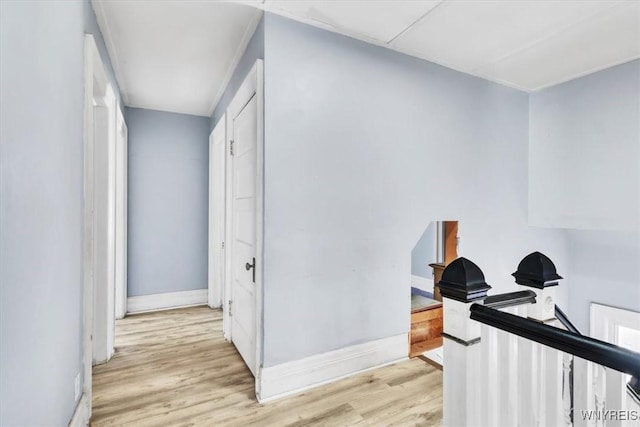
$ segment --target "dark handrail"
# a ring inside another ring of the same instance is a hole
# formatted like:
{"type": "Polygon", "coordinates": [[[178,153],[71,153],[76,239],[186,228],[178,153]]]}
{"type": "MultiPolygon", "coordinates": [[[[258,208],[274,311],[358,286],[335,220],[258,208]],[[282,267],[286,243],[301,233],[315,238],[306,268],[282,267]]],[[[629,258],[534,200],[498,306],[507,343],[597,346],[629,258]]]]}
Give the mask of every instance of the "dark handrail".
{"type": "Polygon", "coordinates": [[[576,356],[633,376],[640,379],[640,354],[621,347],[572,332],[564,330],[479,304],[475,303],[470,307],[471,319],[497,328],[576,356]]]}
{"type": "Polygon", "coordinates": [[[579,331],[572,323],[568,318],[568,316],[562,311],[558,305],[555,305],[555,316],[566,329],[576,334],[582,335],[579,331]]]}
{"type": "Polygon", "coordinates": [[[536,304],[536,296],[535,292],[528,290],[519,291],[489,296],[484,299],[483,304],[488,307],[496,308],[496,309],[527,304],[536,304]]]}

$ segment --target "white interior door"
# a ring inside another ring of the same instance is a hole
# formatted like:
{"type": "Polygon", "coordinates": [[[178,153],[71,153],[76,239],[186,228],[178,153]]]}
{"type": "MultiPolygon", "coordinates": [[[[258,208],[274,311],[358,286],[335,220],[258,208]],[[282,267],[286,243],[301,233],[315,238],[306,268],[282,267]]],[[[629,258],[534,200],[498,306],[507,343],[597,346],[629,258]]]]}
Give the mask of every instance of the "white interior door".
{"type": "Polygon", "coordinates": [[[231,118],[232,136],[231,148],[233,159],[231,194],[231,252],[231,295],[230,312],[232,340],[241,355],[253,374],[256,373],[256,224],[257,200],[257,159],[258,113],[257,97],[254,91],[250,99],[236,115],[231,118]]]}
{"type": "Polygon", "coordinates": [[[115,229],[116,248],[115,255],[115,318],[120,319],[124,318],[127,308],[127,198],[128,138],[127,128],[121,111],[118,107],[117,112],[116,132],[117,130],[116,147],[116,184],[115,193],[116,198],[115,229]]]}
{"type": "Polygon", "coordinates": [[[209,282],[208,305],[213,308],[221,307],[223,296],[223,288],[225,273],[224,243],[225,239],[225,207],[226,185],[226,136],[225,129],[226,119],[223,115],[209,137],[209,255],[208,266],[209,282]]]}

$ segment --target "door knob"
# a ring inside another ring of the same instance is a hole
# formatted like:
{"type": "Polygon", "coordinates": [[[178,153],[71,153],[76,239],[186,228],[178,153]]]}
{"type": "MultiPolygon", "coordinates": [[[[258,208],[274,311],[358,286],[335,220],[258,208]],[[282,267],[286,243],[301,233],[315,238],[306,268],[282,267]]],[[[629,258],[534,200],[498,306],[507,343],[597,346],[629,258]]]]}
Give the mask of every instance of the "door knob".
{"type": "Polygon", "coordinates": [[[252,260],[253,263],[251,264],[247,262],[245,265],[245,269],[248,271],[252,269],[253,269],[252,274],[252,279],[255,284],[255,257],[253,257],[252,260]]]}

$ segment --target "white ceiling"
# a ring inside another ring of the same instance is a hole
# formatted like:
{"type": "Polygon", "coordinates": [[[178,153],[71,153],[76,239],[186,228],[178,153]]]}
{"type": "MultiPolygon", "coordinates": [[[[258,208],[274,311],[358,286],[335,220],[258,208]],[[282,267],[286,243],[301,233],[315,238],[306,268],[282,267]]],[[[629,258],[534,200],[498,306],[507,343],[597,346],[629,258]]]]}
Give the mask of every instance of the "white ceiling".
{"type": "Polygon", "coordinates": [[[640,57],[640,0],[267,0],[205,1],[130,0],[124,1],[92,0],[109,51],[126,105],[145,108],[207,116],[211,114],[258,22],[262,9],[312,25],[356,38],[526,91],[534,91],[640,57]]]}
{"type": "Polygon", "coordinates": [[[526,91],[534,91],[640,57],[640,0],[415,0],[411,1],[373,0],[265,0],[262,8],[309,24],[347,35],[526,91]]]}
{"type": "Polygon", "coordinates": [[[212,1],[130,0],[123,1],[93,0],[94,9],[107,46],[124,102],[127,106],[205,116],[210,116],[262,15],[261,11],[244,5],[212,1]]]}

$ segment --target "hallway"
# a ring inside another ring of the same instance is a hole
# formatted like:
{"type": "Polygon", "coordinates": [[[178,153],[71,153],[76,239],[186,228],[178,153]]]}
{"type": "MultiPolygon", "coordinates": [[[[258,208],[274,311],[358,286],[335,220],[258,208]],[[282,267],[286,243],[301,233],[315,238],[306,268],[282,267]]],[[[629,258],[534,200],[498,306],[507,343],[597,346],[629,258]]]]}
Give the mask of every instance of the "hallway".
{"type": "Polygon", "coordinates": [[[418,359],[400,363],[368,372],[288,398],[261,405],[255,401],[253,378],[233,346],[223,340],[222,333],[222,312],[204,307],[189,308],[128,316],[116,324],[116,354],[107,364],[94,367],[94,388],[92,426],[125,425],[145,426],[194,425],[204,426],[237,425],[275,426],[294,425],[386,425],[439,425],[442,417],[442,372],[418,359]]]}

